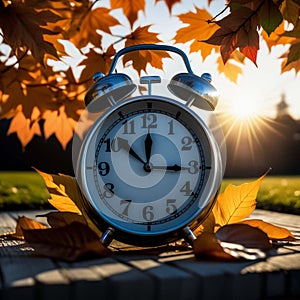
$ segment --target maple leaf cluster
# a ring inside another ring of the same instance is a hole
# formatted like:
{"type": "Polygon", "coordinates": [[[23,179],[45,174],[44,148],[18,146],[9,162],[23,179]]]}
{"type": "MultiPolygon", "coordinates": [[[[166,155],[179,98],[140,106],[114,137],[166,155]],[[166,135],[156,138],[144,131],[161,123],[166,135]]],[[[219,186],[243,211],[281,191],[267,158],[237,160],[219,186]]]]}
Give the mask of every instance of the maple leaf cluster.
{"type": "MultiPolygon", "coordinates": [[[[299,17],[300,3],[296,0],[232,0],[227,2],[223,11],[213,17],[206,9],[195,7],[192,11],[175,16],[182,25],[167,42],[158,37],[161,32],[153,32],[151,24],[141,24],[139,16],[146,11],[146,0],[111,0],[108,8],[99,1],[84,0],[80,1],[54,0],[0,0],[0,28],[1,32],[0,57],[0,118],[12,118],[7,134],[15,133],[24,148],[36,134],[47,139],[54,134],[65,150],[72,137],[77,121],[84,107],[83,101],[86,90],[92,83],[92,77],[95,72],[107,73],[114,55],[119,48],[145,43],[162,43],[188,44],[190,52],[199,52],[204,61],[213,51],[221,54],[218,60],[218,70],[235,82],[241,71],[246,57],[255,63],[261,36],[270,49],[277,44],[290,45],[287,51],[282,57],[282,71],[300,70],[300,48],[299,17]],[[124,18],[119,19],[114,12],[122,13],[124,18]],[[81,70],[80,75],[73,75],[76,68],[81,70]],[[61,67],[57,67],[53,61],[57,61],[61,67]],[[70,54],[69,48],[75,50],[70,54]],[[82,58],[79,62],[77,56],[82,58]]],[[[163,69],[163,59],[171,57],[167,53],[147,51],[124,54],[123,66],[131,66],[140,74],[146,71],[148,64],[159,69],[163,69]]],[[[181,4],[181,0],[156,0],[155,4],[163,2],[170,16],[174,17],[173,8],[181,4]]],[[[208,6],[213,0],[208,0],[208,6]]]]}
{"type": "MultiPolygon", "coordinates": [[[[262,220],[248,218],[256,206],[256,199],[260,185],[267,173],[254,181],[237,186],[228,185],[224,192],[219,194],[213,209],[203,223],[192,229],[197,237],[193,244],[193,251],[196,257],[200,258],[207,257],[229,261],[240,259],[252,260],[265,258],[274,241],[294,241],[295,239],[292,233],[287,229],[273,225],[262,220]]],[[[23,216],[18,219],[15,232],[4,236],[19,239],[25,239],[35,250],[36,255],[61,259],[69,261],[74,261],[91,254],[103,257],[109,255],[111,251],[122,250],[125,246],[117,243],[107,248],[99,241],[102,233],[89,217],[83,206],[84,199],[75,178],[67,175],[57,175],[49,174],[36,170],[42,176],[50,195],[49,203],[58,210],[37,217],[45,217],[49,226],[23,216]]]]}

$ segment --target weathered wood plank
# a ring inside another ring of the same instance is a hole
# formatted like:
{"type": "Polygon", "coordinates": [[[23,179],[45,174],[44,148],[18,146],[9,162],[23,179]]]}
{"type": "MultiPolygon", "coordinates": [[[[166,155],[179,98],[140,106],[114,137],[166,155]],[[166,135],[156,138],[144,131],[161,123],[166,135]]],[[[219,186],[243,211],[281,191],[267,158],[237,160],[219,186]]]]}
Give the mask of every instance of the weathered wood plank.
{"type": "MultiPolygon", "coordinates": [[[[154,300],[175,298],[176,300],[187,299],[258,299],[271,297],[294,298],[300,297],[300,216],[296,216],[256,210],[251,217],[260,219],[290,229],[298,240],[294,242],[282,243],[273,248],[269,256],[264,261],[249,261],[227,262],[214,261],[196,259],[191,251],[170,251],[158,254],[148,254],[151,252],[129,252],[123,251],[115,252],[110,258],[87,260],[70,263],[44,258],[35,257],[31,248],[26,247],[22,241],[0,239],[0,298],[4,300],[9,299],[64,299],[68,300],[87,299],[107,299],[114,300],[133,299],[154,300]]],[[[42,212],[30,211],[32,212],[16,212],[0,213],[0,234],[15,230],[17,217],[23,215],[33,218],[42,212]]]]}

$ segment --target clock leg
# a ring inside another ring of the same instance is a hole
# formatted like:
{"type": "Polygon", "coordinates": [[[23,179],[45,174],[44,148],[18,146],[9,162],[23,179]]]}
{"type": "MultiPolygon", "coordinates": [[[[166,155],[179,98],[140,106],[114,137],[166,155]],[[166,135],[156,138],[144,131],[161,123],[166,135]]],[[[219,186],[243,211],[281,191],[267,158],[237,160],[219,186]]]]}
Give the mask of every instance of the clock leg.
{"type": "Polygon", "coordinates": [[[189,226],[188,226],[184,228],[183,229],[183,234],[184,238],[186,241],[187,242],[191,245],[193,245],[193,241],[196,240],[196,236],[195,235],[189,226]]]}
{"type": "Polygon", "coordinates": [[[101,243],[106,247],[111,243],[113,239],[114,229],[110,227],[108,228],[107,228],[105,232],[102,235],[100,239],[101,243]]]}

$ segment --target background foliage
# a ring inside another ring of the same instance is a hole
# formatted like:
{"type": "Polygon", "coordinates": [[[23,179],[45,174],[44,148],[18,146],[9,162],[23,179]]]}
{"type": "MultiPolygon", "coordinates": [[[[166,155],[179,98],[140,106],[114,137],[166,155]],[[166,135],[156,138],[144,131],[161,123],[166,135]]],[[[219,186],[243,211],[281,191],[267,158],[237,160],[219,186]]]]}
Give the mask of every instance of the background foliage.
{"type": "MultiPolygon", "coordinates": [[[[206,9],[195,7],[193,11],[177,15],[182,25],[169,40],[161,40],[159,36],[160,32],[153,32],[150,24],[139,25],[139,17],[146,9],[146,0],[110,0],[109,5],[103,1],[76,0],[72,1],[62,0],[1,0],[0,5],[0,26],[2,40],[0,46],[0,118],[12,118],[7,134],[16,133],[24,148],[36,134],[47,139],[54,134],[64,149],[72,137],[76,123],[84,106],[83,100],[86,90],[92,83],[91,78],[96,71],[107,73],[112,59],[118,49],[129,46],[144,43],[188,44],[190,52],[198,52],[204,61],[213,51],[221,54],[218,60],[218,70],[225,73],[232,81],[236,81],[237,74],[241,73],[245,59],[250,59],[255,65],[261,37],[265,40],[270,49],[275,45],[281,44],[288,45],[288,50],[282,57],[282,73],[294,69],[297,74],[300,69],[300,25],[299,18],[300,0],[230,0],[216,16],[212,16],[206,9]],[[76,64],[83,68],[79,76],[74,76],[74,57],[67,51],[73,46],[82,54],[82,60],[76,64]],[[123,12],[122,22],[114,16],[115,11],[123,12]],[[63,62],[63,68],[56,68],[53,60],[63,62]],[[122,28],[121,32],[116,34],[116,28],[122,28]]],[[[139,74],[145,71],[148,64],[156,68],[162,69],[164,59],[169,58],[168,53],[160,52],[142,51],[128,54],[123,57],[123,65],[133,67],[139,74]]],[[[182,0],[155,0],[155,4],[163,1],[171,16],[174,5],[180,4],[182,0]]],[[[208,0],[206,4],[210,5],[213,0],[208,0]]]]}

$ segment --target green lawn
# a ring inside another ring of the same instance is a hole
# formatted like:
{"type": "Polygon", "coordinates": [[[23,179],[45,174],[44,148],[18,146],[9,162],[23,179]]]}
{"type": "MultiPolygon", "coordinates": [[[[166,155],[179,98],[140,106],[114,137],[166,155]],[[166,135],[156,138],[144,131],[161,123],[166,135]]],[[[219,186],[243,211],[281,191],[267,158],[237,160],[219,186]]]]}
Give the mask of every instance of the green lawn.
{"type": "MultiPolygon", "coordinates": [[[[32,172],[0,172],[0,210],[31,209],[36,209],[49,208],[50,206],[47,201],[49,195],[42,179],[39,174],[32,172]]],[[[260,208],[283,212],[292,213],[300,215],[300,176],[284,176],[279,177],[275,176],[267,176],[263,181],[257,199],[257,207],[260,208]]],[[[256,179],[224,179],[222,184],[221,191],[230,183],[237,185],[255,180],[256,179]]]]}

